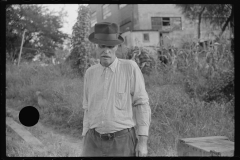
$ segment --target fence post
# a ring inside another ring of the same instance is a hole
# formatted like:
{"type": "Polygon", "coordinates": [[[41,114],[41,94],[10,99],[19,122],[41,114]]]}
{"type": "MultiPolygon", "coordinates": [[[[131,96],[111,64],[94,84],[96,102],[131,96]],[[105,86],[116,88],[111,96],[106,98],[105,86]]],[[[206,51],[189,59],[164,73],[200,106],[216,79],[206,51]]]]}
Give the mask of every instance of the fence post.
{"type": "Polygon", "coordinates": [[[19,56],[18,61],[18,68],[19,66],[21,57],[22,49],[23,44],[26,30],[26,28],[23,33],[21,45],[19,56]]]}

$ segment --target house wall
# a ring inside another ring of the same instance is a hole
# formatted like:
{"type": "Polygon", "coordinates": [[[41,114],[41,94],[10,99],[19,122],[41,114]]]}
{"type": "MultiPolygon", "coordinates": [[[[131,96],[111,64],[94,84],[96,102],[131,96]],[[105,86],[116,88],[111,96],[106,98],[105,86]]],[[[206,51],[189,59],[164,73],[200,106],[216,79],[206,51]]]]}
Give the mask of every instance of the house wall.
{"type": "MultiPolygon", "coordinates": [[[[127,31],[132,30],[132,19],[133,11],[132,13],[133,7],[133,5],[129,4],[126,6],[120,9],[118,5],[119,4],[110,4],[109,6],[111,14],[111,16],[110,16],[105,19],[103,19],[103,12],[102,8],[103,4],[91,4],[89,5],[92,12],[96,11],[97,13],[97,22],[111,22],[116,23],[119,25],[121,33],[127,31]]],[[[94,28],[93,26],[91,29],[91,33],[94,29],[94,28]]]]}
{"type": "MultiPolygon", "coordinates": [[[[103,19],[103,12],[102,8],[103,4],[91,4],[90,6],[89,4],[91,11],[92,12],[96,11],[97,15],[97,23],[102,22],[110,22],[117,23],[119,22],[118,9],[118,5],[109,5],[111,13],[111,16],[110,16],[105,19],[103,19]]],[[[94,27],[91,27],[91,33],[94,29],[94,27]]]]}
{"type": "Polygon", "coordinates": [[[152,29],[151,21],[151,17],[180,17],[183,19],[184,19],[183,15],[182,15],[180,10],[173,4],[138,4],[138,10],[139,24],[139,28],[135,28],[138,29],[145,29],[147,30],[152,29]]]}
{"type": "MultiPolygon", "coordinates": [[[[195,22],[187,20],[181,12],[181,10],[174,4],[138,4],[137,10],[138,20],[139,24],[135,25],[134,24],[134,29],[147,30],[151,30],[152,28],[151,17],[181,17],[182,26],[182,30],[178,30],[173,32],[163,34],[164,40],[164,46],[172,44],[170,45],[180,46],[181,38],[185,36],[186,34],[193,37],[197,30],[194,26],[195,26],[195,22]],[[174,40],[176,41],[174,43],[173,39],[174,40]]],[[[158,45],[159,43],[159,33],[155,32],[152,32],[150,38],[151,43],[143,43],[143,45],[158,45]]]]}
{"type": "Polygon", "coordinates": [[[159,33],[156,31],[135,31],[131,33],[131,36],[132,46],[156,46],[159,42],[159,35],[158,37],[159,33]],[[144,33],[148,33],[149,35],[149,41],[144,41],[143,35],[144,33]]]}
{"type": "Polygon", "coordinates": [[[138,8],[139,4],[134,4],[133,7],[132,12],[133,10],[133,30],[139,30],[140,28],[139,17],[139,13],[138,8]]]}
{"type": "MultiPolygon", "coordinates": [[[[102,22],[104,21],[117,23],[120,28],[120,32],[125,33],[121,35],[127,38],[127,45],[128,47],[137,45],[136,41],[137,39],[142,46],[151,46],[158,45],[159,41],[159,33],[155,31],[151,31],[152,27],[151,21],[151,17],[181,17],[182,26],[182,30],[176,30],[172,32],[164,34],[165,39],[164,40],[166,45],[173,45],[177,47],[181,46],[184,41],[189,41],[193,39],[197,39],[197,25],[198,21],[196,20],[193,21],[185,18],[180,9],[174,4],[132,4],[134,5],[129,4],[123,8],[119,9],[118,4],[111,4],[110,6],[111,16],[103,20],[102,4],[91,4],[90,7],[92,11],[97,11],[97,22],[102,22]],[[143,42],[143,33],[149,33],[150,42],[143,42]],[[128,32],[133,30],[133,32],[128,32]]],[[[214,34],[216,35],[220,32],[213,29],[209,23],[203,20],[202,19],[201,28],[201,36],[203,40],[209,38],[214,39],[214,34]]],[[[229,35],[229,31],[225,32],[226,37],[229,35]]],[[[90,31],[93,32],[93,26],[90,31]]]]}
{"type": "Polygon", "coordinates": [[[118,11],[119,21],[118,23],[120,27],[120,31],[123,32],[131,31],[132,30],[133,22],[133,6],[135,5],[129,4],[124,7],[120,9],[118,7],[118,11]]]}
{"type": "Polygon", "coordinates": [[[124,39],[128,40],[123,43],[128,47],[131,47],[132,45],[132,40],[131,39],[132,33],[129,31],[125,32],[121,35],[124,39]]]}

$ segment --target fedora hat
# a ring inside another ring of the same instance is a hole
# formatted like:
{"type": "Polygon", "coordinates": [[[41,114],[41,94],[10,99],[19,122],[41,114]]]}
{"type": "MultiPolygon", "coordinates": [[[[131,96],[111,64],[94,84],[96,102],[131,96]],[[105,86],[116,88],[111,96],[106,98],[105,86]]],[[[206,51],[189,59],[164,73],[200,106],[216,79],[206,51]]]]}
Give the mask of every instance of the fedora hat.
{"type": "Polygon", "coordinates": [[[116,23],[102,22],[103,23],[99,23],[95,24],[94,28],[94,32],[89,35],[89,41],[93,42],[94,43],[103,45],[114,46],[123,43],[124,41],[123,37],[118,34],[120,34],[118,25],[116,23]]]}

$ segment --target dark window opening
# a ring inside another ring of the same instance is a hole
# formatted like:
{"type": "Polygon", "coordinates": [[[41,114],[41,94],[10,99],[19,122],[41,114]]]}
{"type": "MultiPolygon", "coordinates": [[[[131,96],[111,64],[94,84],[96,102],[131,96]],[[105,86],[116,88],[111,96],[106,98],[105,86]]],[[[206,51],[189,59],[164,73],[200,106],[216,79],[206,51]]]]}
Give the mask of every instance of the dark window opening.
{"type": "Polygon", "coordinates": [[[143,36],[143,40],[145,41],[149,41],[149,34],[148,33],[144,33],[143,36]]]}
{"type": "Polygon", "coordinates": [[[168,18],[164,17],[163,19],[162,17],[162,25],[165,26],[170,26],[170,18],[168,18]]]}

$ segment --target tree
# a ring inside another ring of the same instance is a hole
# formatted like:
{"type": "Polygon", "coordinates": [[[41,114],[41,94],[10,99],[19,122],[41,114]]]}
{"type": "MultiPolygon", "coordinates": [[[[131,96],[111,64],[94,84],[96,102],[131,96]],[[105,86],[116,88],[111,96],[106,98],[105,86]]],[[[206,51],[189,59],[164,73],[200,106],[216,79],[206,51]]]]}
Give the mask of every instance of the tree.
{"type": "Polygon", "coordinates": [[[73,68],[77,68],[81,76],[83,76],[85,71],[87,68],[87,61],[90,54],[91,46],[91,44],[89,40],[88,41],[88,37],[90,33],[90,16],[91,16],[89,7],[87,6],[79,5],[78,11],[78,15],[77,20],[73,27],[72,38],[71,42],[72,46],[72,48],[69,58],[68,56],[68,60],[70,60],[73,68]]]}
{"type": "MultiPolygon", "coordinates": [[[[12,61],[18,57],[18,52],[21,42],[22,33],[26,28],[26,32],[23,47],[32,48],[38,49],[46,51],[45,55],[49,57],[54,55],[54,50],[58,45],[63,43],[63,41],[67,36],[67,35],[58,30],[63,27],[63,18],[65,14],[62,9],[59,13],[59,15],[54,15],[54,13],[49,11],[46,7],[39,5],[31,4],[33,5],[6,5],[6,46],[7,56],[12,57],[12,61]]],[[[23,57],[35,57],[34,53],[27,52],[29,53],[23,53],[23,57]]]]}
{"type": "Polygon", "coordinates": [[[177,4],[177,7],[181,8],[183,14],[188,18],[192,20],[194,20],[198,19],[198,38],[200,38],[200,26],[201,20],[203,17],[208,19],[209,20],[211,24],[221,26],[221,31],[219,35],[221,38],[221,36],[226,29],[226,28],[229,25],[229,23],[233,33],[234,24],[233,5],[229,4],[177,4]]]}
{"type": "Polygon", "coordinates": [[[191,20],[198,20],[198,29],[197,31],[198,39],[202,38],[200,37],[201,35],[201,27],[200,29],[201,24],[202,16],[204,12],[206,9],[206,5],[202,4],[177,4],[178,7],[181,8],[182,12],[186,17],[187,18],[191,20]]]}
{"type": "Polygon", "coordinates": [[[225,31],[227,26],[230,25],[230,28],[234,34],[234,22],[233,5],[231,4],[212,4],[207,6],[205,16],[212,17],[210,20],[213,25],[217,25],[221,26],[221,31],[219,35],[220,38],[224,32],[225,31]]]}

